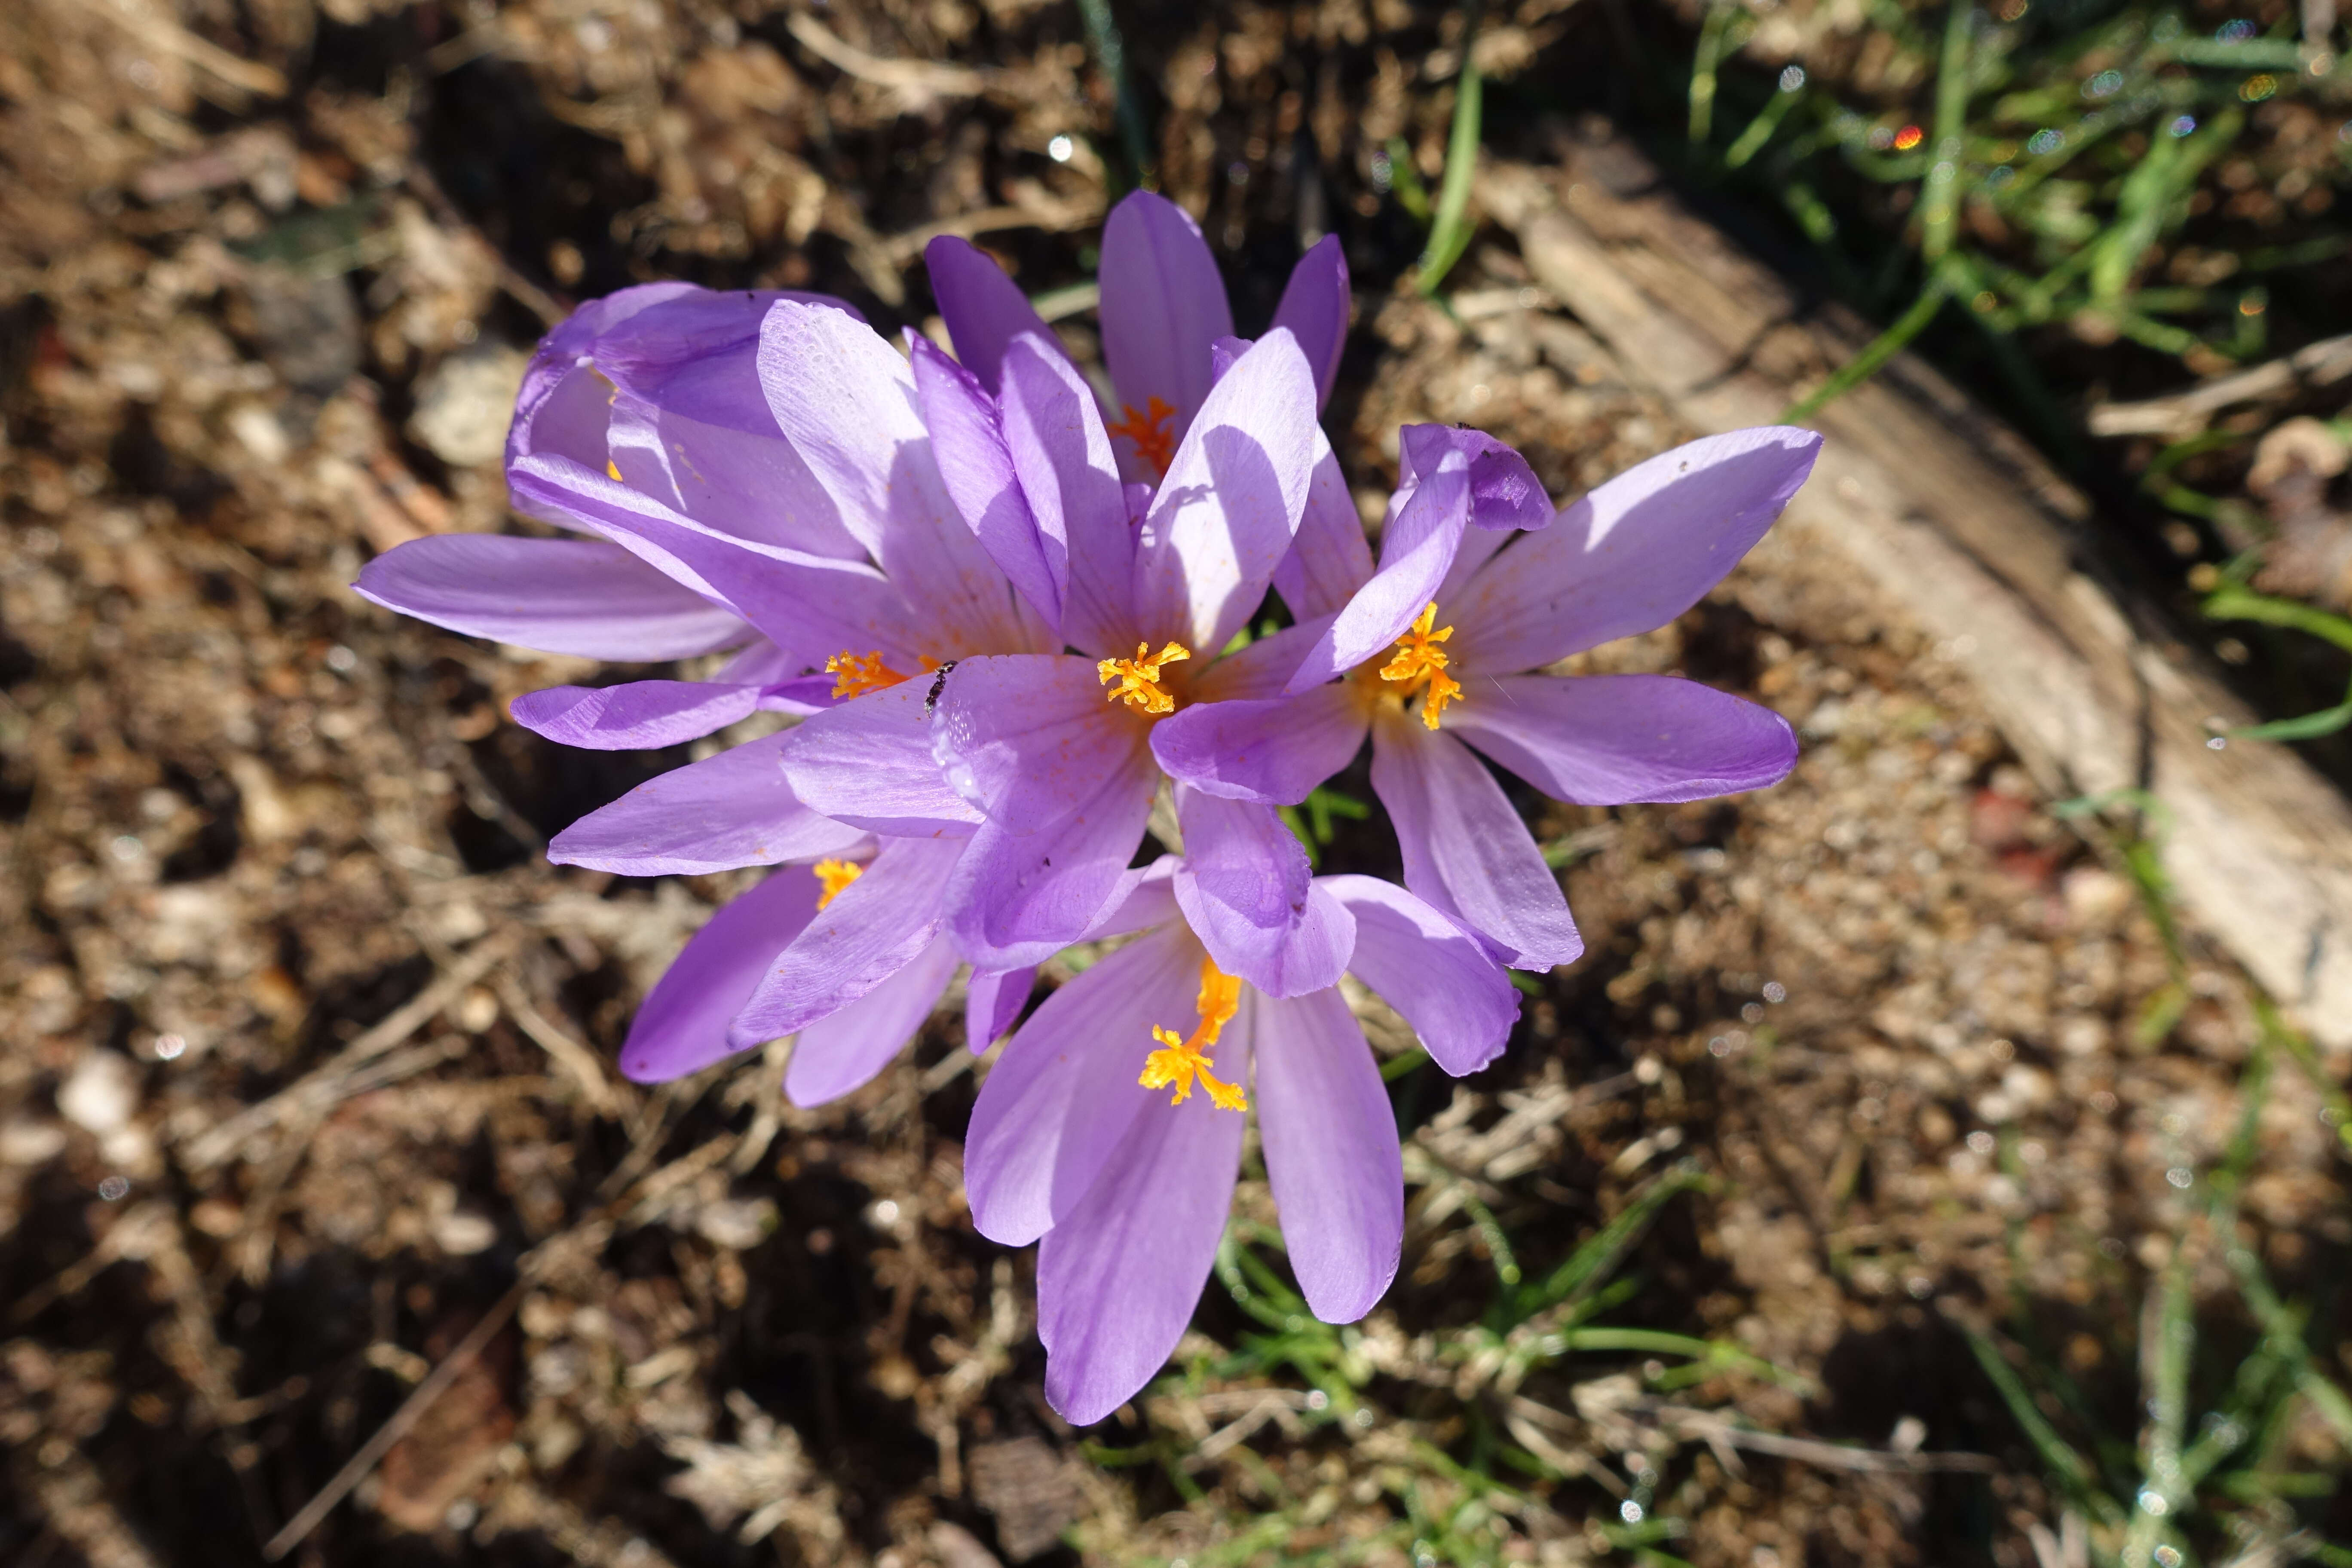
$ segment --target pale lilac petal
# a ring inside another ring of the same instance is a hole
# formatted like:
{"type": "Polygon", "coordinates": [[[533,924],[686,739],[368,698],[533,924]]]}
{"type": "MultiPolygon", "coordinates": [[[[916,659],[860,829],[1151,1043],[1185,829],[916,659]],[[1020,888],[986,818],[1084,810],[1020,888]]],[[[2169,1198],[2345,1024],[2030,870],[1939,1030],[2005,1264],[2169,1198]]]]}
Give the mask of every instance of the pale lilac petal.
{"type": "Polygon", "coordinates": [[[1033,335],[1010,344],[1003,360],[1003,428],[1011,458],[1037,522],[1040,543],[1057,584],[1065,586],[1063,634],[1073,646],[1097,656],[1128,652],[1121,645],[1132,623],[1131,593],[1134,531],[1110,438],[1087,384],[1055,346],[1033,335]]]}
{"type": "Polygon", "coordinates": [[[759,710],[806,716],[827,711],[841,700],[833,695],[837,680],[835,675],[819,672],[790,678],[761,686],[757,705],[759,710]]]}
{"type": "Polygon", "coordinates": [[[1181,863],[1180,856],[1163,854],[1146,868],[1131,868],[1123,875],[1120,885],[1101,913],[1082,933],[1081,940],[1093,942],[1180,922],[1182,917],[1172,890],[1172,877],[1181,863]]]}
{"type": "Polygon", "coordinates": [[[671,577],[701,589],[729,605],[781,647],[803,658],[816,650],[880,651],[893,668],[910,670],[938,638],[892,584],[871,565],[722,534],[679,514],[650,496],[561,458],[534,457],[515,464],[508,477],[518,505],[530,499],[551,510],[559,508],[671,577]]]}
{"type": "Polygon", "coordinates": [[[1007,1043],[975,1101],[965,1141],[964,1175],[974,1226],[1003,1245],[1025,1246],[1062,1221],[1082,1201],[1137,1115],[1167,1110],[1167,1090],[1146,1090],[1139,1084],[1157,1026],[1188,1034],[1195,1024],[1202,949],[1181,925],[1170,925],[1115,951],[1052,993],[1007,1043]]]}
{"type": "Polygon", "coordinates": [[[772,307],[762,328],[758,360],[760,376],[777,423],[840,509],[843,523],[905,596],[931,644],[921,650],[943,657],[1051,646],[1034,616],[1020,613],[1009,586],[957,508],[941,479],[920,413],[912,368],[881,336],[838,311],[784,300],[772,307]]]}
{"type": "Polygon", "coordinates": [[[1466,595],[1443,608],[1459,630],[1453,645],[1465,667],[1496,675],[1537,668],[1578,651],[1664,625],[1696,604],[1759,540],[1811,471],[1822,438],[1817,433],[1790,426],[1769,426],[1704,438],[1653,458],[1599,487],[1560,514],[1549,529],[1518,537],[1471,581],[1466,595]]]}
{"type": "Polygon", "coordinates": [[[1304,512],[1292,548],[1276,569],[1272,584],[1299,622],[1339,611],[1374,574],[1373,560],[1363,524],[1335,454],[1318,429],[1318,457],[1304,512]]]}
{"type": "Polygon", "coordinates": [[[982,815],[1015,833],[1032,832],[1061,821],[1098,793],[1105,778],[1131,770],[1139,758],[1148,758],[1148,726],[1112,701],[1093,661],[1065,655],[1011,655],[967,658],[958,663],[941,685],[931,731],[934,754],[951,788],[982,815]]]}
{"type": "Polygon", "coordinates": [[[513,700],[509,711],[517,723],[549,740],[580,748],[607,751],[656,749],[700,738],[750,715],[758,709],[761,694],[759,686],[649,679],[602,688],[563,686],[526,693],[513,700]]]}
{"type": "Polygon", "coordinates": [[[1526,460],[1511,447],[1480,430],[1451,426],[1408,426],[1403,449],[1409,462],[1408,472],[1428,473],[1436,454],[1429,443],[1437,441],[1468,459],[1471,501],[1468,521],[1474,527],[1489,530],[1539,530],[1549,526],[1554,514],[1549,497],[1526,460]],[[1418,443],[1409,433],[1423,432],[1418,443]]]}
{"type": "Polygon", "coordinates": [[[967,987],[966,1034],[968,1048],[975,1054],[982,1053],[1011,1030],[1033,991],[1036,973],[1035,966],[1024,966],[1007,971],[974,971],[967,987]]]}
{"type": "Polygon", "coordinates": [[[1175,797],[1187,853],[1171,879],[1174,894],[1190,925],[1220,969],[1274,996],[1294,995],[1332,985],[1344,969],[1353,945],[1353,917],[1328,896],[1316,897],[1305,848],[1269,806],[1228,800],[1181,787],[1175,797]]]}
{"type": "Polygon", "coordinates": [[[543,338],[523,375],[507,439],[507,461],[535,452],[554,453],[593,465],[605,459],[604,437],[611,384],[592,368],[593,349],[602,335],[631,316],[659,302],[695,291],[695,285],[670,281],[636,285],[583,303],[543,338]]]}
{"type": "Polygon", "coordinates": [[[1020,289],[997,263],[963,238],[943,235],[931,240],[925,248],[925,260],[932,292],[961,362],[992,397],[1001,393],[1001,363],[1008,342],[1025,332],[1051,333],[1020,289]]]}
{"type": "Polygon", "coordinates": [[[1371,782],[1393,825],[1402,856],[1405,886],[1478,934],[1497,957],[1513,967],[1541,970],[1573,961],[1583,950],[1557,879],[1507,795],[1477,758],[1450,734],[1424,731],[1418,718],[1392,709],[1375,716],[1371,782]]]}
{"type": "Polygon", "coordinates": [[[614,803],[574,822],[549,842],[548,859],[557,864],[576,864],[626,876],[689,875],[840,854],[865,841],[864,832],[818,815],[794,797],[776,763],[782,734],[752,742],[650,780],[614,803]]]}
{"type": "Polygon", "coordinates": [[[821,886],[805,867],[782,868],[715,912],[690,940],[641,1003],[618,1057],[624,1076],[641,1084],[666,1081],[691,1074],[736,1052],[727,1032],[731,1019],[748,999],[768,963],[794,938],[814,914],[821,886]]]}
{"type": "Polygon", "coordinates": [[[750,629],[740,616],[678,584],[614,544],[582,541],[531,539],[483,534],[446,534],[407,542],[368,563],[352,587],[362,598],[446,628],[539,651],[618,661],[648,662],[691,657],[744,639],[750,629]]]}
{"type": "Polygon", "coordinates": [[[1488,1066],[1505,1049],[1519,1012],[1519,995],[1506,973],[1474,936],[1424,900],[1386,880],[1361,876],[1319,878],[1317,884],[1350,910],[1356,921],[1356,940],[1348,970],[1381,996],[1411,1025],[1433,1060],[1445,1071],[1458,1077],[1488,1066]]]}
{"type": "Polygon", "coordinates": [[[1157,780],[1147,749],[1139,745],[1126,765],[1104,779],[1095,793],[1065,819],[1042,830],[1019,834],[992,820],[975,831],[947,889],[952,933],[966,958],[981,968],[1007,968],[1036,963],[1085,935],[1134,885],[1127,870],[1141,840],[1157,780]]]}
{"type": "Polygon", "coordinates": [[[798,653],[782,647],[762,636],[732,653],[712,678],[715,682],[766,687],[797,678],[808,667],[798,653]]]}
{"type": "Polygon", "coordinates": [[[981,545],[1014,587],[1051,626],[1059,627],[1067,563],[1058,513],[1055,517],[1055,537],[1048,542],[1022,487],[996,405],[973,374],[911,330],[907,337],[919,397],[942,480],[981,545]],[[1065,569],[1058,579],[1054,565],[1065,569]]]}
{"type": "Polygon", "coordinates": [[[1290,1265],[1311,1311],[1325,1322],[1349,1323],[1366,1316],[1393,1281],[1401,1256],[1403,1214],[1402,1172],[1395,1113],[1361,1028],[1336,988],[1288,999],[1255,997],[1255,1093],[1264,1157],[1290,1265]]]}
{"type": "Polygon", "coordinates": [[[932,679],[920,677],[837,705],[803,721],[780,738],[779,763],[793,793],[813,810],[879,834],[908,837],[968,836],[984,818],[950,787],[933,754],[928,704],[932,679]]]}
{"type": "Polygon", "coordinates": [[[1383,529],[1381,563],[1378,573],[1353,595],[1292,676],[1287,689],[1299,693],[1386,652],[1433,601],[1461,541],[1469,515],[1471,458],[1441,426],[1409,426],[1401,434],[1408,465],[1418,469],[1417,479],[1383,529]]]}
{"type": "Polygon", "coordinates": [[[1480,684],[1478,702],[1450,707],[1444,721],[1457,735],[1554,798],[1587,805],[1691,801],[1764,787],[1784,777],[1797,760],[1797,739],[1787,721],[1768,709],[1684,679],[1636,674],[1577,678],[1511,677],[1480,684]]]}
{"type": "Polygon", "coordinates": [[[1307,619],[1266,637],[1257,637],[1235,651],[1219,658],[1193,677],[1188,693],[1195,702],[1244,700],[1281,696],[1289,677],[1305,653],[1327,629],[1331,617],[1327,615],[1307,619]]]}
{"type": "Polygon", "coordinates": [[[1102,237],[1100,318],[1105,356],[1119,401],[1129,413],[1141,413],[1155,396],[1174,411],[1174,435],[1181,438],[1211,389],[1210,344],[1234,332],[1231,313],[1221,275],[1197,225],[1182,209],[1155,193],[1137,192],[1123,199],[1108,216],[1102,237]]]}
{"type": "Polygon", "coordinates": [[[961,962],[951,943],[937,937],[904,966],[855,1001],[799,1030],[783,1079],[784,1096],[794,1105],[808,1110],[862,1089],[908,1045],[940,1002],[961,962]]]}
{"type": "Polygon", "coordinates": [[[845,301],[832,296],[793,290],[718,290],[684,289],[605,325],[588,352],[598,371],[625,395],[658,405],[699,422],[764,435],[774,435],[773,417],[765,411],[757,387],[756,352],[766,316],[780,302],[828,310],[863,327],[863,316],[845,301]]]}
{"type": "Polygon", "coordinates": [[[1311,375],[1294,339],[1279,329],[1253,347],[1209,395],[1174,457],[1139,534],[1134,570],[1134,599],[1138,635],[1155,643],[1172,637],[1202,655],[1223,647],[1256,608],[1299,526],[1315,464],[1317,436],[1311,375]]]}
{"type": "Polygon", "coordinates": [[[1288,328],[1298,340],[1315,374],[1318,411],[1328,403],[1345,345],[1350,309],[1349,274],[1338,236],[1328,236],[1312,247],[1294,268],[1272,321],[1276,328],[1288,328]]]}
{"type": "Polygon", "coordinates": [[[1236,337],[1222,337],[1213,341],[1210,346],[1211,361],[1211,383],[1212,386],[1223,376],[1252,345],[1253,341],[1236,337]]]}
{"type": "Polygon", "coordinates": [[[1294,697],[1200,703],[1186,707],[1152,727],[1151,746],[1163,771],[1202,793],[1241,801],[1295,805],[1352,761],[1365,740],[1370,710],[1354,682],[1328,682],[1294,697]]]}
{"type": "Polygon", "coordinates": [[[862,560],[864,548],[845,528],[833,500],[772,423],[747,353],[741,355],[749,395],[766,432],[753,433],[689,418],[672,410],[626,395],[613,395],[605,459],[584,466],[618,471],[621,481],[719,533],[843,560],[862,560]]]}
{"type": "Polygon", "coordinates": [[[963,849],[962,840],[887,838],[859,877],[843,888],[767,969],[751,1000],[732,1022],[730,1037],[744,1047],[800,1031],[873,991],[930,946],[942,923],[941,892],[950,870],[963,849]]]}
{"type": "MultiPolygon", "coordinates": [[[[1045,1389],[1049,1403],[1071,1424],[1083,1426],[1105,1418],[1138,1392],[1163,1367],[1192,1319],[1223,1233],[1237,1173],[1245,1117],[1216,1109],[1198,1091],[1181,1106],[1152,1106],[1133,1121],[1127,1138],[1083,1203],[1043,1237],[1037,1263],[1038,1333],[1048,1353],[1045,1389]]],[[[1244,1032],[1229,1025],[1215,1054],[1219,1076],[1241,1081],[1251,1056],[1244,1032]]]]}

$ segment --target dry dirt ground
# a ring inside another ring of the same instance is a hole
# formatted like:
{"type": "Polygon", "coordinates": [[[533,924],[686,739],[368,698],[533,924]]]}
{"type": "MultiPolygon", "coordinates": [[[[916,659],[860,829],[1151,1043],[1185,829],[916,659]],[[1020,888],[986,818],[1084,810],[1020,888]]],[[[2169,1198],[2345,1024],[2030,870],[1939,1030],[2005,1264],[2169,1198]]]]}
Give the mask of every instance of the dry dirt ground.
{"type": "MultiPolygon", "coordinates": [[[[1773,704],[1807,741],[1786,784],[1731,802],[1601,812],[1527,800],[1591,943],[1582,962],[1545,979],[1503,1064],[1460,1085],[1420,1066],[1394,1079],[1412,1188],[1405,1269],[1387,1301],[1312,1374],[1248,1310],[1281,1271],[1214,1279],[1171,1377],[1098,1431],[1072,1433],[1043,1404],[1029,1258],[980,1240],[961,1199],[959,1142],[976,1081],[952,1011],[849,1103],[804,1114],[780,1100],[781,1050],[648,1093],[610,1067],[634,1003],[730,880],[625,880],[546,867],[540,847],[565,822],[685,757],[562,752],[509,723],[504,702],[589,668],[468,641],[372,609],[346,587],[369,555],[422,532],[508,527],[496,447],[520,353],[567,300],[657,274],[835,289],[886,325],[924,320],[920,240],[947,225],[982,234],[1038,292],[1084,281],[1118,135],[1069,6],[886,0],[814,7],[24,0],[0,14],[0,1561],[27,1568],[248,1563],[356,1454],[371,1462],[289,1559],[316,1565],[1466,1561],[2031,1564],[2062,1508],[1965,1337],[1992,1328],[2029,1368],[2061,1363],[2130,1443],[2140,1299],[2204,1208],[2181,1184],[2228,1143],[2256,1025],[2247,985],[2190,931],[2178,1022],[2145,1027],[2174,977],[2161,932],[2115,855],[2052,815],[1937,654],[1847,582],[1772,542],[1675,627],[1584,658],[1590,668],[1677,669],[1773,704]],[[1494,1329],[1501,1278],[1540,1279],[1642,1192],[1675,1191],[1618,1263],[1600,1321],[1733,1345],[1686,1375],[1633,1339],[1568,1351],[1494,1329]],[[1958,1458],[1860,1467],[1823,1443],[1958,1458]],[[443,1391],[405,1427],[385,1426],[428,1375],[443,1391]]],[[[1449,105],[1434,10],[1332,0],[1292,8],[1228,5],[1133,36],[1167,188],[1207,216],[1247,331],[1264,321],[1301,231],[1341,231],[1359,268],[1359,324],[1330,424],[1365,494],[1384,493],[1401,420],[1475,422],[1519,445],[1562,499],[1684,437],[1624,367],[1529,285],[1506,242],[1474,248],[1448,310],[1387,292],[1416,242],[1364,171],[1391,134],[1433,142],[1449,105]]],[[[2326,1284],[2352,1250],[2335,1140],[2308,1079],[2273,1075],[2243,1236],[2290,1290],[2326,1284]]],[[[1327,865],[1392,870],[1385,827],[1339,820],[1327,865]]],[[[1564,9],[1529,0],[1507,19],[1530,58],[1562,37],[1564,9]]],[[[2276,1451],[2324,1463],[2326,1431],[2301,1419],[2276,1451]]],[[[2197,1294],[2229,1324],[2227,1271],[2207,1259],[2197,1294]]],[[[1263,1182],[1244,1182],[1244,1222],[1271,1217],[1263,1182]]],[[[1411,1041],[1364,997],[1381,1049],[1411,1041]]]]}

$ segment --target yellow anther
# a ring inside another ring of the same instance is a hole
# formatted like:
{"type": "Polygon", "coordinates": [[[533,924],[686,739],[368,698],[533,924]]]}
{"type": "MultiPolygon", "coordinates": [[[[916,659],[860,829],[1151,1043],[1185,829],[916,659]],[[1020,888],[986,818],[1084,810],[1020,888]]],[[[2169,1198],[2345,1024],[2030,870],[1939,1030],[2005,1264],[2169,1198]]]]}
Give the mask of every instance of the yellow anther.
{"type": "Polygon", "coordinates": [[[858,864],[835,858],[823,858],[811,868],[822,885],[822,891],[815,906],[821,912],[850,885],[863,875],[865,868],[858,864]]]}
{"type": "Polygon", "coordinates": [[[850,699],[902,683],[911,677],[886,667],[878,649],[862,656],[845,650],[825,661],[824,671],[837,675],[832,695],[836,699],[850,699]]]}
{"type": "Polygon", "coordinates": [[[1397,640],[1395,655],[1379,672],[1381,680],[1397,683],[1425,680],[1422,715],[1426,729],[1438,730],[1443,710],[1449,702],[1463,700],[1461,684],[1445,672],[1450,662],[1447,654],[1438,646],[1451,637],[1453,626],[1433,629],[1437,607],[1433,601],[1409,629],[1397,640]]]}
{"type": "Polygon", "coordinates": [[[1108,427],[1110,435],[1127,437],[1135,447],[1139,458],[1152,468],[1157,476],[1164,477],[1173,455],[1175,437],[1173,424],[1176,410],[1158,396],[1150,396],[1145,410],[1139,413],[1130,405],[1124,408],[1125,419],[1108,427]]]}
{"type": "Polygon", "coordinates": [[[1240,1085],[1225,1082],[1213,1076],[1207,1050],[1216,1044],[1223,1026],[1233,1019],[1238,1008],[1241,981],[1216,969],[1213,960],[1202,960],[1202,983],[1195,1007],[1200,1020],[1190,1037],[1180,1038],[1173,1030],[1154,1026],[1151,1036],[1163,1048],[1150,1053],[1138,1083],[1148,1089],[1172,1088],[1171,1105],[1182,1103],[1189,1097],[1194,1079],[1198,1079],[1213,1104],[1220,1109],[1244,1112],[1248,1107],[1240,1085]]]}
{"type": "Polygon", "coordinates": [[[619,468],[616,462],[608,458],[606,468],[609,478],[617,482],[625,482],[625,476],[619,468]]]}
{"type": "Polygon", "coordinates": [[[1190,659],[1190,650],[1171,640],[1156,656],[1149,654],[1149,644],[1139,642],[1135,659],[1102,659],[1097,665],[1102,684],[1118,683],[1108,695],[1110,700],[1123,701],[1133,710],[1158,717],[1174,711],[1174,699],[1158,685],[1163,665],[1190,659]]]}

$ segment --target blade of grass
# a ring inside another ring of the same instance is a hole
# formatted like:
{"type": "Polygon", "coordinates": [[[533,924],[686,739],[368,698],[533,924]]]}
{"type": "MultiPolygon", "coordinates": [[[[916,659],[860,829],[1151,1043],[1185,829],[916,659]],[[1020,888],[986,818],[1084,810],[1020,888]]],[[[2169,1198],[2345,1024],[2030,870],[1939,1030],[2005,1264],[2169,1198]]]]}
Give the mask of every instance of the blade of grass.
{"type": "Polygon", "coordinates": [[[1521,1321],[1546,1307],[1576,1302],[1605,1281],[1668,1202],[1684,1192],[1706,1189],[1710,1184],[1696,1168],[1684,1163],[1664,1173],[1638,1194],[1623,1211],[1575,1249],[1549,1277],[1521,1294],[1516,1305],[1521,1321]]]}
{"type": "Polygon", "coordinates": [[[1127,72],[1123,38],[1108,0],[1078,0],[1078,7],[1093,55],[1115,93],[1117,121],[1132,184],[1144,189],[1157,188],[1156,162],[1151,155],[1149,128],[1127,72]]]}
{"type": "Polygon", "coordinates": [[[1962,141],[1969,91],[1969,35],[1974,6],[1970,0],[1952,0],[1947,17],[1937,76],[1933,156],[1921,193],[1922,234],[1921,255],[1932,269],[1951,249],[1956,226],[1962,141]]]}
{"type": "Polygon", "coordinates": [[[1989,1336],[1972,1328],[1965,1330],[1974,1355],[2012,1415],[2048,1468],[2076,1504],[2110,1526],[2122,1525],[2125,1515],[2116,1501],[2097,1487],[2089,1463],[2057,1432],[2037,1406],[2024,1383],[1989,1336]]]}
{"type": "Polygon", "coordinates": [[[1424,295],[1434,295],[1444,278],[1467,247],[1473,231],[1466,214],[1480,143],[1482,114],[1482,81],[1474,47],[1479,22],[1479,0],[1469,0],[1465,6],[1461,46],[1462,60],[1445,165],[1429,239],[1416,267],[1416,285],[1424,295]]]}
{"type": "Polygon", "coordinates": [[[1820,410],[1872,376],[1928,325],[1948,298],[1948,285],[1941,271],[1931,277],[1925,289],[1906,312],[1810,395],[1781,412],[1779,424],[1800,424],[1816,416],[1820,410]]]}

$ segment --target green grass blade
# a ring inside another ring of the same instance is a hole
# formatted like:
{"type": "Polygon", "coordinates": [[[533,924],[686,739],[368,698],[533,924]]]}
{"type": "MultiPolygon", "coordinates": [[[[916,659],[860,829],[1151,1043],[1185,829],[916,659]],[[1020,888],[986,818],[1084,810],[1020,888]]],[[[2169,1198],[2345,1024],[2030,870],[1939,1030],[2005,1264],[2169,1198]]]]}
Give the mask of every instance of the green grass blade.
{"type": "Polygon", "coordinates": [[[1433,295],[1448,271],[1466,249],[1473,231],[1466,214],[1481,140],[1482,81],[1474,49],[1479,17],[1476,0],[1466,5],[1461,47],[1462,61],[1446,162],[1430,236],[1416,269],[1416,285],[1424,295],[1433,295]]]}
{"type": "Polygon", "coordinates": [[[1813,417],[1821,409],[1871,377],[1927,326],[1943,305],[1948,294],[1948,285],[1940,273],[1931,279],[1920,296],[1906,312],[1809,395],[1782,411],[1779,423],[1797,425],[1813,417]]]}

